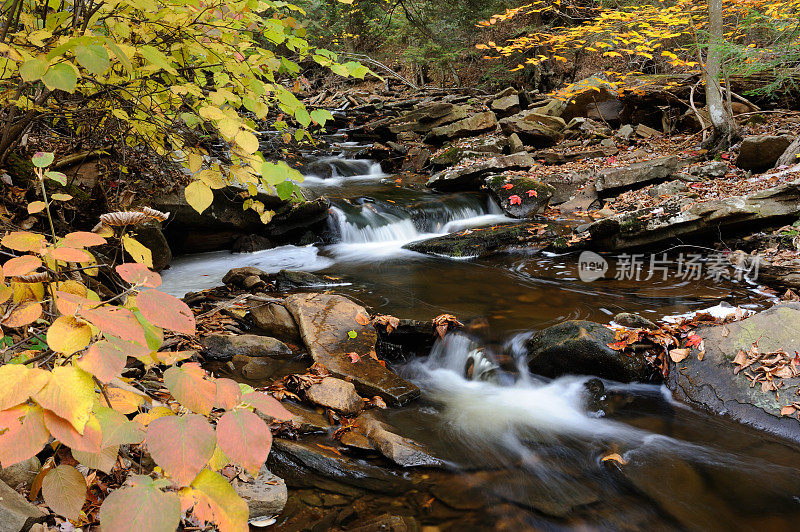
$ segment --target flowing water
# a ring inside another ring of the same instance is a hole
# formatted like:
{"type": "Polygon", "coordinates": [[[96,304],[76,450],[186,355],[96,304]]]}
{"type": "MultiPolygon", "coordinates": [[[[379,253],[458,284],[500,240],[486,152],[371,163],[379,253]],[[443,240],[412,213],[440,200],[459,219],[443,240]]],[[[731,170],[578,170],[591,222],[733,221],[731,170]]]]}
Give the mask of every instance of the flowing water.
{"type": "MultiPolygon", "coordinates": [[[[445,459],[458,476],[431,474],[434,494],[470,515],[461,528],[502,528],[673,529],[790,530],[800,516],[799,449],[742,426],[676,404],[663,387],[604,382],[605,393],[586,375],[548,380],[526,372],[522,345],[530,332],[567,319],[588,319],[606,323],[618,312],[636,312],[654,319],[726,303],[759,309],[768,299],[745,282],[685,281],[675,277],[645,281],[602,279],[589,283],[579,280],[576,255],[530,252],[467,260],[426,256],[403,249],[404,244],[469,228],[510,221],[486,194],[437,194],[398,182],[370,161],[332,157],[318,161],[317,167],[330,166],[330,177],[307,176],[304,186],[331,199],[330,244],[304,247],[286,246],[250,254],[213,253],[179,258],[163,273],[165,290],[177,295],[218,285],[225,272],[234,267],[255,266],[269,272],[298,268],[338,278],[337,290],[382,313],[419,320],[450,312],[462,320],[483,319],[480,339],[452,334],[436,344],[429,357],[411,361],[397,370],[422,388],[423,399],[409,407],[385,411],[386,420],[445,459]],[[499,367],[495,353],[514,363],[499,367]],[[619,460],[601,461],[602,456],[617,453],[619,460]]],[[[435,517],[426,517],[437,524],[457,520],[457,516],[435,517]]],[[[426,510],[415,507],[418,518],[424,522],[426,510]]]]}

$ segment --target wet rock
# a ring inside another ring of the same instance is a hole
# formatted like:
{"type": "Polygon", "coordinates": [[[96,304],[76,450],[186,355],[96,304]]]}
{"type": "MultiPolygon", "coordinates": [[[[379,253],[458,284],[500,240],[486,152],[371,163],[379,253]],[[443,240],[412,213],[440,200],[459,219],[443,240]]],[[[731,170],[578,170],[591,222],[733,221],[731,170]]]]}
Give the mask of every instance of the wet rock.
{"type": "Polygon", "coordinates": [[[677,157],[670,156],[632,164],[626,167],[610,168],[600,171],[595,181],[595,187],[601,196],[613,195],[626,189],[640,187],[656,181],[666,180],[677,171],[679,162],[677,157]]]}
{"type": "Polygon", "coordinates": [[[562,136],[560,132],[566,125],[561,118],[545,115],[541,115],[532,111],[526,111],[509,117],[501,119],[499,123],[504,134],[508,135],[517,134],[525,145],[540,148],[552,146],[561,140],[562,136]]]}
{"type": "Polygon", "coordinates": [[[393,361],[400,360],[406,360],[429,355],[437,337],[432,321],[424,321],[401,319],[397,327],[389,333],[385,327],[378,328],[378,341],[376,345],[376,351],[380,359],[393,361]]]}
{"type": "Polygon", "coordinates": [[[426,148],[415,146],[409,150],[402,167],[405,170],[410,170],[418,173],[423,171],[423,169],[427,166],[431,159],[431,151],[426,148]]]}
{"type": "Polygon", "coordinates": [[[464,167],[447,169],[432,176],[427,182],[427,186],[439,190],[477,190],[483,183],[483,178],[491,174],[496,174],[513,170],[527,170],[536,164],[535,160],[527,151],[515,154],[495,157],[464,167]]]}
{"type": "Polygon", "coordinates": [[[270,472],[265,464],[261,469],[257,477],[249,482],[244,482],[237,478],[233,480],[232,485],[237,494],[244,499],[248,506],[250,519],[280,514],[285,506],[288,499],[288,491],[284,480],[270,472]]]}
{"type": "Polygon", "coordinates": [[[526,343],[528,367],[534,373],[550,377],[557,377],[568,374],[591,375],[621,382],[659,382],[660,374],[646,359],[643,353],[633,353],[615,351],[607,345],[614,341],[614,333],[602,325],[592,322],[575,320],[564,322],[535,333],[526,343]]]}
{"type": "Polygon", "coordinates": [[[305,390],[306,398],[313,403],[326,408],[330,408],[347,416],[351,417],[356,415],[364,408],[364,401],[357,393],[355,387],[352,383],[339,379],[331,377],[325,377],[318,383],[313,384],[305,390]]]}
{"type": "Polygon", "coordinates": [[[419,524],[415,518],[407,515],[393,515],[388,513],[379,516],[361,521],[355,526],[347,528],[352,532],[375,532],[380,531],[403,532],[415,532],[420,529],[419,524]]]}
{"type": "Polygon", "coordinates": [[[682,181],[678,180],[674,180],[654,186],[648,190],[648,195],[652,197],[669,196],[688,190],[688,186],[682,181]]]}
{"type": "MultiPolygon", "coordinates": [[[[291,423],[294,431],[304,434],[329,432],[332,427],[331,423],[326,416],[307,406],[289,401],[282,401],[282,406],[292,414],[291,423]]],[[[256,414],[269,424],[277,421],[276,419],[257,410],[256,414]]]]}
{"type": "Polygon", "coordinates": [[[783,153],[776,163],[776,167],[783,166],[791,166],[800,163],[800,136],[798,136],[788,148],[783,153]]]}
{"type": "Polygon", "coordinates": [[[432,129],[425,139],[427,143],[439,143],[446,140],[477,135],[481,133],[495,129],[497,125],[497,120],[495,114],[488,110],[487,112],[479,113],[447,125],[437,127],[432,129]]]}
{"type": "MultiPolygon", "coordinates": [[[[564,215],[578,211],[587,211],[595,206],[599,204],[598,196],[593,184],[589,184],[575,192],[574,196],[567,201],[563,203],[558,204],[558,208],[564,215]]],[[[553,203],[552,198],[550,203],[553,203]]]]}
{"type": "Polygon", "coordinates": [[[398,494],[408,491],[414,485],[406,474],[374,465],[362,460],[353,459],[317,445],[309,441],[293,441],[280,438],[274,438],[272,450],[267,461],[269,469],[285,479],[289,486],[312,487],[347,494],[359,494],[364,490],[381,493],[398,494]]]}
{"type": "Polygon", "coordinates": [[[736,160],[736,165],[740,168],[747,170],[762,171],[772,168],[791,144],[793,140],[787,136],[759,135],[755,136],[747,137],[742,141],[739,154],[736,160]]]}
{"type": "Polygon", "coordinates": [[[268,379],[274,379],[292,372],[288,364],[289,360],[269,357],[253,357],[236,353],[231,360],[235,370],[239,372],[243,378],[249,381],[264,381],[268,379]]]}
{"type": "Polygon", "coordinates": [[[524,247],[528,248],[538,246],[543,248],[553,243],[557,244],[564,231],[556,226],[550,225],[540,232],[542,225],[534,222],[522,222],[510,224],[501,224],[489,227],[470,229],[431,239],[413,242],[404,246],[405,249],[433,255],[463,258],[478,257],[483,257],[524,247]]]}
{"type": "Polygon", "coordinates": [[[228,271],[222,279],[222,282],[226,285],[241,286],[246,278],[253,276],[256,276],[266,281],[270,279],[270,276],[264,271],[254,267],[241,267],[239,268],[234,268],[228,271]]]}
{"type": "Polygon", "coordinates": [[[571,152],[564,152],[553,150],[540,150],[533,153],[534,158],[538,161],[548,165],[556,165],[565,164],[571,162],[602,157],[607,157],[613,155],[616,149],[602,148],[591,149],[571,152]]]}
{"type": "Polygon", "coordinates": [[[286,344],[274,338],[257,335],[246,334],[244,335],[210,335],[204,337],[200,340],[204,347],[203,357],[208,360],[225,361],[230,360],[237,354],[244,355],[255,358],[263,357],[282,358],[291,356],[292,351],[286,344]]]}
{"type": "Polygon", "coordinates": [[[436,102],[418,106],[413,110],[406,112],[399,117],[387,119],[375,122],[366,126],[384,136],[387,132],[396,135],[407,133],[425,134],[438,127],[467,118],[469,109],[465,106],[457,106],[448,102],[436,102]]]}
{"type": "Polygon", "coordinates": [[[749,351],[754,342],[758,342],[758,351],[767,353],[783,349],[790,354],[800,350],[800,338],[797,333],[800,328],[800,303],[783,303],[744,320],[720,326],[702,327],[696,332],[704,341],[706,352],[702,362],[692,355],[678,364],[671,364],[667,384],[676,398],[689,404],[795,441],[800,443],[800,424],[795,416],[781,416],[781,408],[796,400],[796,393],[800,388],[800,378],[784,378],[779,393],[762,391],[760,384],[754,387],[742,372],[734,376],[735,366],[732,362],[739,350],[749,351]]]}
{"type": "Polygon", "coordinates": [[[554,187],[538,180],[527,177],[511,174],[502,174],[494,176],[487,177],[485,181],[486,186],[506,213],[515,218],[531,218],[545,210],[555,191],[554,187]]]}
{"type": "Polygon", "coordinates": [[[35,506],[29,502],[21,495],[11,488],[4,482],[0,481],[0,531],[5,532],[27,532],[34,524],[44,522],[47,516],[35,506]]]}
{"type": "Polygon", "coordinates": [[[369,397],[380,395],[389,405],[402,405],[419,396],[419,389],[381,365],[368,355],[375,349],[377,334],[370,325],[361,325],[356,320],[357,316],[369,316],[364,308],[342,296],[330,294],[294,294],[286,298],[286,307],[297,323],[303,340],[314,360],[324,365],[335,376],[352,382],[360,394],[369,397]],[[361,360],[354,364],[348,355],[351,351],[361,355],[361,360]]]}
{"type": "Polygon", "coordinates": [[[567,171],[556,175],[548,176],[545,182],[555,188],[550,203],[552,205],[558,205],[566,202],[571,199],[583,188],[590,187],[591,195],[596,198],[598,195],[594,184],[589,183],[594,176],[592,172],[575,172],[567,171]]]}
{"type": "Polygon", "coordinates": [[[16,488],[22,485],[28,487],[37,475],[41,467],[41,461],[35,456],[28,459],[4,468],[0,467],[0,481],[5,482],[9,487],[16,488]]]}
{"type": "Polygon", "coordinates": [[[497,135],[486,136],[463,140],[452,143],[444,148],[437,156],[431,159],[431,163],[437,167],[444,167],[453,166],[467,159],[474,158],[483,158],[491,154],[501,155],[507,149],[509,142],[505,137],[497,135]]]}
{"type": "Polygon", "coordinates": [[[366,435],[373,447],[380,451],[383,455],[402,467],[412,467],[425,466],[430,467],[444,465],[443,461],[433,456],[416,441],[402,436],[394,432],[390,426],[375,418],[372,413],[366,412],[357,418],[355,423],[361,432],[366,435]]]}
{"type": "Polygon", "coordinates": [[[663,214],[653,216],[652,208],[640,209],[612,216],[592,223],[588,229],[591,235],[590,246],[610,251],[643,246],[714,232],[718,237],[721,230],[735,230],[745,227],[752,228],[753,222],[764,223],[778,221],[800,213],[800,182],[791,182],[745,196],[732,197],[695,204],[684,210],[685,203],[679,200],[663,202],[659,207],[664,209],[663,214]]]}
{"type": "Polygon", "coordinates": [[[652,321],[637,314],[629,313],[619,313],[613,317],[612,321],[617,324],[629,328],[640,328],[654,330],[659,327],[652,321]]]}
{"type": "Polygon", "coordinates": [[[339,440],[341,444],[351,448],[363,451],[374,451],[375,449],[367,436],[354,430],[349,430],[343,434],[339,440]]]}
{"type": "Polygon", "coordinates": [[[264,303],[250,308],[250,315],[254,325],[264,335],[273,337],[283,341],[295,343],[299,342],[300,338],[299,331],[293,318],[283,305],[276,303],[264,303]]]}
{"type": "Polygon", "coordinates": [[[324,278],[309,272],[289,270],[281,270],[271,278],[275,281],[276,288],[280,291],[288,291],[300,288],[324,286],[331,283],[324,278]]]}
{"type": "Polygon", "coordinates": [[[250,253],[275,247],[268,238],[257,234],[252,234],[250,235],[245,235],[238,238],[234,243],[231,250],[238,253],[250,253]]]}

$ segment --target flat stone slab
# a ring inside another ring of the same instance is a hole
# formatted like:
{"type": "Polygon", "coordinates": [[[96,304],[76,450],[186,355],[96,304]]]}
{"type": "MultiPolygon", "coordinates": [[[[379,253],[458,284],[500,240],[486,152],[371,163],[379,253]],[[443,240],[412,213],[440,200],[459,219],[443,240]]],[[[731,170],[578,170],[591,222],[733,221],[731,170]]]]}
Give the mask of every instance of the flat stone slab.
{"type": "Polygon", "coordinates": [[[312,293],[290,295],[284,303],[298,325],[301,336],[313,359],[322,364],[335,376],[352,382],[360,394],[368,397],[379,396],[392,406],[402,405],[418,397],[420,392],[417,386],[403,379],[369,356],[374,352],[378,334],[371,325],[361,325],[356,319],[358,315],[369,316],[363,307],[340,295],[312,293]],[[354,363],[348,353],[357,353],[361,359],[354,363]]]}
{"type": "Polygon", "coordinates": [[[47,516],[39,509],[28,501],[21,495],[10,487],[4,482],[0,481],[0,532],[14,532],[27,531],[36,523],[43,522],[47,516]]]}
{"type": "Polygon", "coordinates": [[[800,443],[800,420],[795,416],[781,416],[781,408],[799,399],[796,393],[800,388],[800,377],[780,379],[784,385],[777,391],[763,392],[760,385],[752,387],[743,372],[734,375],[735,366],[732,362],[740,349],[747,352],[757,340],[759,352],[768,353],[783,349],[790,354],[800,350],[800,303],[783,303],[739,322],[701,328],[698,333],[704,341],[706,352],[702,361],[697,360],[695,349],[685,360],[677,364],[671,363],[668,384],[676,398],[689,404],[795,441],[800,443]]]}

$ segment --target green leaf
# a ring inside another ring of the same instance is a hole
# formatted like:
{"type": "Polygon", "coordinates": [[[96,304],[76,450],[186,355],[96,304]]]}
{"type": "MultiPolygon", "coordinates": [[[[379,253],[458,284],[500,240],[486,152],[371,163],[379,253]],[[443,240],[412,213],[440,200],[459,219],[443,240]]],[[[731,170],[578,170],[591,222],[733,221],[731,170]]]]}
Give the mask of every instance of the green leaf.
{"type": "Polygon", "coordinates": [[[324,109],[317,109],[310,112],[310,117],[322,127],[328,120],[332,120],[333,118],[332,114],[328,110],[324,109]]]}
{"type": "Polygon", "coordinates": [[[70,93],[74,92],[77,82],[78,76],[75,67],[69,63],[58,63],[48,69],[42,80],[49,89],[54,90],[61,90],[70,93]]]}
{"type": "Polygon", "coordinates": [[[19,68],[19,73],[23,80],[27,82],[39,81],[44,76],[48,69],[48,64],[45,60],[37,58],[26,60],[19,68]]]}
{"type": "Polygon", "coordinates": [[[295,119],[304,127],[308,127],[311,122],[311,117],[306,109],[298,109],[295,114],[295,119]]]}
{"type": "Polygon", "coordinates": [[[91,44],[87,46],[83,45],[78,45],[75,49],[74,53],[79,64],[90,72],[98,76],[104,73],[110,67],[110,60],[109,55],[105,47],[99,44],[91,44]]]}
{"type": "Polygon", "coordinates": [[[34,154],[31,160],[33,165],[39,168],[44,168],[49,166],[53,163],[54,159],[54,154],[49,152],[38,152],[34,154]]]}
{"type": "Polygon", "coordinates": [[[162,52],[150,45],[146,45],[138,48],[138,52],[142,55],[142,57],[152,64],[164,70],[173,75],[177,75],[177,72],[167,57],[162,52]]]}
{"type": "Polygon", "coordinates": [[[67,177],[64,173],[60,172],[53,171],[49,171],[45,173],[45,177],[59,183],[63,186],[66,186],[67,182],[67,177]]]}
{"type": "Polygon", "coordinates": [[[369,71],[366,67],[355,61],[350,61],[344,65],[351,76],[362,80],[369,71]]]}

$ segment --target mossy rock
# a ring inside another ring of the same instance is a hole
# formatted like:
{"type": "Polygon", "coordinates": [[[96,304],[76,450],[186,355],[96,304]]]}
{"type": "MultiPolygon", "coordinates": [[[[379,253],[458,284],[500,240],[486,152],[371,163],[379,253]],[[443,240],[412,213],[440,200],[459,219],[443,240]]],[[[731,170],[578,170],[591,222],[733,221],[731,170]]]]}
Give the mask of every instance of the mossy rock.
{"type": "Polygon", "coordinates": [[[548,205],[555,192],[555,188],[550,185],[529,177],[512,174],[501,174],[487,177],[484,182],[486,186],[507,214],[515,218],[530,218],[544,211],[548,205]]]}

